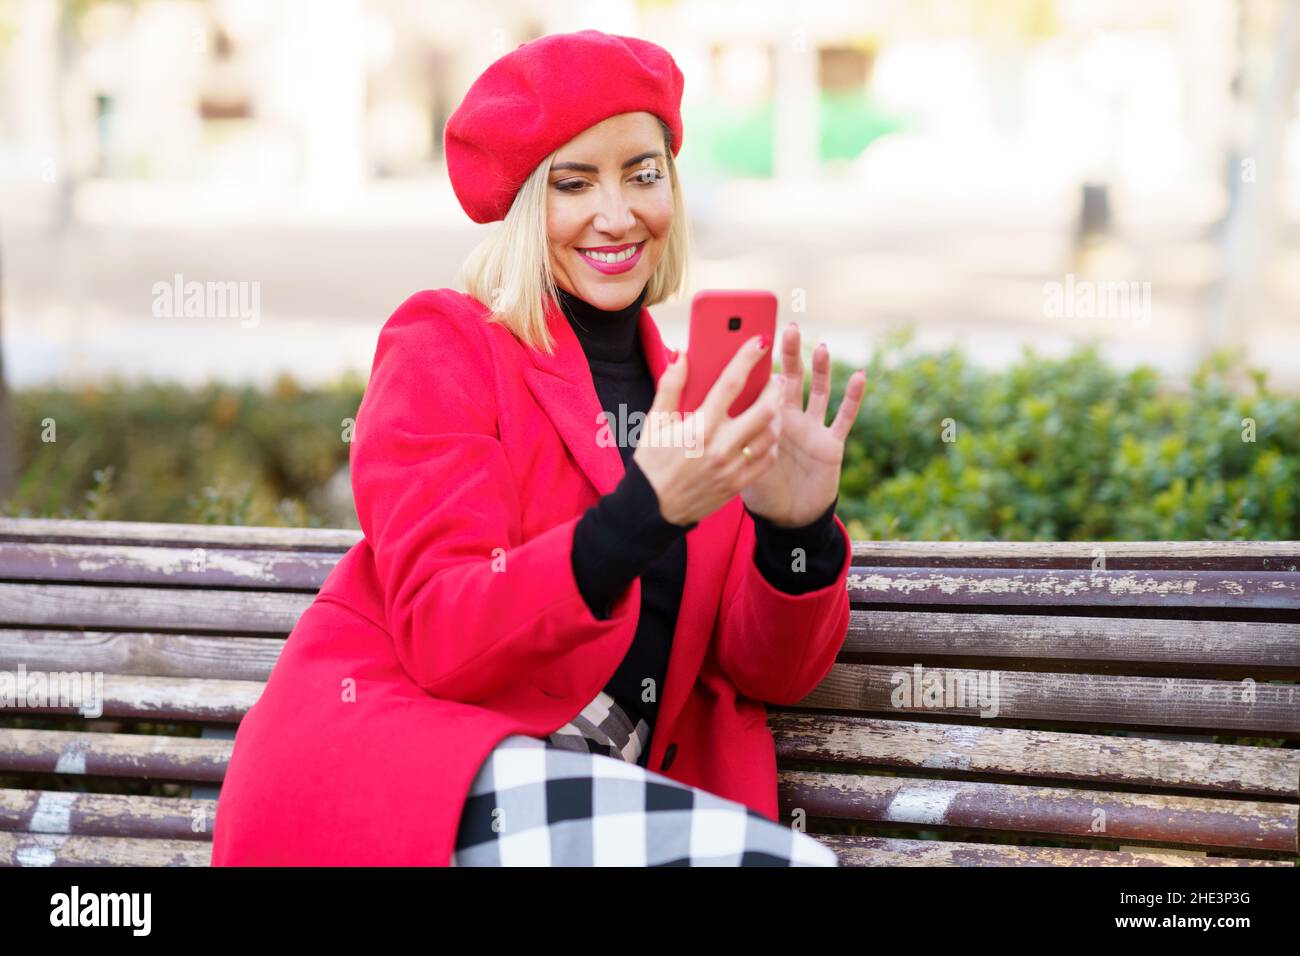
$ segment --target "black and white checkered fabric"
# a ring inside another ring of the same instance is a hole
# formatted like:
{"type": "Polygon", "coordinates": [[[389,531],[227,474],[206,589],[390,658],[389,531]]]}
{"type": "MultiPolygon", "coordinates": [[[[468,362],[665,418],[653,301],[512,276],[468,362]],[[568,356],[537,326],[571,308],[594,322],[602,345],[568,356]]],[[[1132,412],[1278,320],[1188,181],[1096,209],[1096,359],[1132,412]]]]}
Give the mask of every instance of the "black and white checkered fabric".
{"type": "Polygon", "coordinates": [[[503,739],[487,758],[472,784],[462,814],[451,866],[838,866],[834,852],[806,834],[772,821],[744,805],[683,784],[634,763],[588,750],[564,749],[549,740],[513,734],[503,739]]]}
{"type": "Polygon", "coordinates": [[[638,718],[634,727],[630,715],[603,689],[578,715],[546,738],[551,744],[561,749],[603,754],[630,763],[638,763],[648,744],[650,729],[645,720],[638,718]]]}

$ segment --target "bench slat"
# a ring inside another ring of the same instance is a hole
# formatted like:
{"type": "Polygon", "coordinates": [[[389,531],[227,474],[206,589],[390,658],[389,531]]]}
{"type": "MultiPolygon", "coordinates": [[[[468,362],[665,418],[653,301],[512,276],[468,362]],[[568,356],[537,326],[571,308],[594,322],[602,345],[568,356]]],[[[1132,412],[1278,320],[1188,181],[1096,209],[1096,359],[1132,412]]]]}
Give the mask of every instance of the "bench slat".
{"type": "Polygon", "coordinates": [[[1243,746],[900,720],[769,711],[768,721],[780,761],[812,761],[850,766],[956,772],[1203,791],[1300,800],[1300,750],[1243,746]]]}
{"type": "MultiPolygon", "coordinates": [[[[1274,679],[1294,679],[1300,675],[1300,624],[1180,621],[1011,615],[854,611],[840,659],[888,656],[977,659],[1000,663],[1045,661],[1174,664],[1198,664],[1208,671],[1220,672],[1232,667],[1275,668],[1274,679]]],[[[276,639],[242,636],[101,631],[59,631],[0,628],[0,664],[50,670],[79,668],[138,674],[265,680],[283,645],[276,639]]]]}
{"type": "Polygon", "coordinates": [[[222,782],[233,748],[232,740],[156,735],[0,728],[0,771],[46,773],[217,783],[222,782]]]}
{"type": "Polygon", "coordinates": [[[126,675],[186,677],[266,681],[283,647],[283,640],[271,637],[94,631],[64,631],[0,629],[0,667],[14,669],[20,664],[31,670],[89,670],[126,675]]]}
{"type": "Polygon", "coordinates": [[[836,664],[817,689],[797,703],[800,707],[940,718],[981,716],[975,688],[991,691],[993,676],[997,676],[996,717],[984,719],[1049,721],[1057,723],[1082,723],[1100,727],[1192,728],[1227,734],[1233,732],[1283,738],[1300,738],[1300,685],[1259,683],[1249,686],[1256,699],[1248,704],[1241,699],[1248,686],[1238,681],[1010,671],[981,671],[955,667],[923,668],[922,675],[942,675],[942,681],[964,682],[969,691],[963,706],[927,707],[918,698],[906,702],[908,706],[895,706],[891,698],[896,687],[914,685],[912,666],[836,664]]]}
{"type": "MultiPolygon", "coordinates": [[[[1284,861],[1213,857],[1188,857],[1169,852],[1123,852],[1077,849],[1010,846],[991,844],[892,839],[822,834],[810,834],[835,850],[844,866],[980,866],[991,865],[1076,866],[1174,866],[1181,867],[1292,866],[1284,861]]],[[[0,866],[209,866],[211,845],[190,841],[21,834],[0,832],[0,866]]]]}
{"type": "Polygon", "coordinates": [[[871,566],[916,567],[987,567],[1091,570],[1100,552],[1109,571],[1130,569],[1300,571],[1300,541],[1168,541],[1158,542],[1126,541],[1090,542],[994,542],[874,541],[856,540],[852,544],[852,563],[871,566]]]}
{"type": "MultiPolygon", "coordinates": [[[[769,718],[780,761],[814,761],[860,767],[908,768],[1097,782],[1297,799],[1300,782],[1300,751],[1251,747],[905,721],[773,712],[769,718]]],[[[220,782],[234,742],[219,739],[0,728],[0,770],[220,782]]]]}
{"type": "Polygon", "coordinates": [[[1104,840],[1126,843],[1159,843],[1297,853],[1298,807],[1293,804],[1183,796],[1173,796],[959,781],[786,770],[779,771],[781,816],[788,821],[797,808],[811,817],[868,821],[882,824],[997,831],[1063,837],[1081,841],[1104,840]]]}
{"type": "Polygon", "coordinates": [[[89,836],[132,837],[160,839],[211,841],[217,801],[116,794],[0,789],[0,829],[15,832],[48,833],[89,836]]]}
{"type": "Polygon", "coordinates": [[[287,635],[313,599],[313,595],[295,592],[265,592],[167,588],[18,584],[0,583],[0,626],[116,628],[128,630],[159,629],[183,631],[231,631],[287,635]]]}
{"type": "Polygon", "coordinates": [[[852,603],[870,604],[1042,606],[1169,607],[1228,608],[1242,610],[1300,608],[1300,573],[1247,571],[1088,571],[984,568],[918,569],[881,567],[853,567],[847,578],[852,603]]]}
{"type": "MultiPolygon", "coordinates": [[[[102,699],[102,717],[131,718],[163,722],[174,721],[194,721],[208,723],[237,724],[262,693],[264,682],[228,680],[202,680],[183,678],[130,676],[106,674],[103,678],[102,699]]],[[[15,705],[5,708],[13,712],[76,716],[78,709],[37,706],[35,701],[28,701],[25,706],[15,705]]],[[[87,704],[93,703],[87,690],[87,704]]]]}
{"type": "MultiPolygon", "coordinates": [[[[1254,541],[1059,542],[938,542],[857,540],[852,542],[853,564],[900,565],[910,561],[921,567],[949,566],[976,567],[983,561],[999,567],[1022,567],[1027,562],[1055,562],[1050,566],[1091,566],[1098,548],[1103,550],[1109,568],[1126,561],[1148,568],[1182,568],[1195,561],[1211,569],[1234,567],[1238,561],[1243,569],[1300,571],[1300,542],[1254,541]]],[[[219,546],[345,551],[362,538],[361,532],[353,529],[327,529],[51,519],[25,519],[0,517],[0,540],[63,543],[118,544],[139,543],[182,547],[219,546]]]]}
{"type": "Polygon", "coordinates": [[[363,538],[360,530],[185,524],[113,521],[88,521],[61,519],[24,519],[0,517],[0,540],[44,543],[119,544],[141,543],[149,546],[278,548],[296,550],[346,551],[363,538]]]}
{"type": "MultiPolygon", "coordinates": [[[[1244,688],[1239,682],[1101,675],[1051,674],[998,671],[997,719],[1082,723],[1100,727],[1195,728],[1289,738],[1300,737],[1300,685],[1255,684],[1256,700],[1248,705],[1239,701],[1244,688]]],[[[107,674],[103,676],[104,716],[152,719],[237,722],[260,695],[264,682],[135,676],[107,674]]],[[[912,670],[884,665],[837,664],[814,692],[798,702],[799,707],[904,716],[980,717],[979,704],[971,694],[963,707],[929,708],[914,700],[909,707],[895,707],[891,699],[896,673],[910,677],[912,670]]],[[[977,671],[945,667],[942,672],[975,687],[977,671]]],[[[13,707],[14,711],[75,714],[75,710],[33,706],[13,707]]]]}
{"type": "Polygon", "coordinates": [[[1141,852],[1003,845],[953,841],[914,840],[833,834],[809,834],[836,852],[843,866],[1070,866],[1087,867],[1108,866],[1183,867],[1294,866],[1286,861],[1216,857],[1191,856],[1165,851],[1141,852]]]}
{"type": "Polygon", "coordinates": [[[1279,668],[1278,678],[1300,676],[1300,624],[968,613],[852,610],[843,653],[858,655],[877,654],[983,658],[1034,661],[1039,660],[1129,662],[1279,668]]]}
{"type": "Polygon", "coordinates": [[[186,840],[72,836],[52,834],[15,833],[0,831],[0,866],[78,866],[82,867],[161,866],[205,867],[210,865],[212,844],[186,840]]]}
{"type": "Polygon", "coordinates": [[[318,590],[343,553],[221,548],[171,548],[142,546],[20,543],[0,541],[0,579],[43,582],[60,581],[79,583],[149,584],[162,586],[243,587],[270,590],[318,590]]]}

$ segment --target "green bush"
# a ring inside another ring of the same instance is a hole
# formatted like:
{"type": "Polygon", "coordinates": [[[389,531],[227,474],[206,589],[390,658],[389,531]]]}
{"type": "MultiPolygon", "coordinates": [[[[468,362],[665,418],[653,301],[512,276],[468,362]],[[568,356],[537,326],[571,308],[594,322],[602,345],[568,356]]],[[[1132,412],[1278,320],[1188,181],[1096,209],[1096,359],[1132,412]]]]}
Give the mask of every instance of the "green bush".
{"type": "MultiPolygon", "coordinates": [[[[1104,540],[1295,539],[1300,537],[1300,518],[1295,493],[1300,462],[1300,399],[1270,393],[1261,373],[1245,373],[1235,361],[1221,355],[1202,365],[1184,391],[1161,390],[1156,374],[1146,367],[1123,373],[1107,366],[1093,348],[1081,348],[1062,359],[1040,358],[1029,351],[1008,371],[990,372],[969,365],[958,351],[914,355],[903,335],[876,351],[867,368],[869,386],[846,450],[839,512],[854,538],[958,540],[1104,540]]],[[[837,370],[831,409],[837,408],[849,370],[837,370]]]]}
{"type": "Polygon", "coordinates": [[[118,520],[307,526],[346,522],[346,515],[330,514],[320,495],[327,481],[349,460],[344,421],[355,416],[365,384],[355,376],[317,390],[303,390],[287,375],[268,390],[216,385],[193,389],[172,385],[126,385],[120,382],[74,390],[48,388],[17,392],[13,403],[19,441],[20,486],[5,512],[12,515],[118,520]]]}
{"type": "MultiPolygon", "coordinates": [[[[1110,368],[1088,347],[1057,360],[1026,354],[1005,372],[972,367],[957,350],[931,354],[913,352],[906,334],[883,341],[868,364],[868,389],[846,450],[839,511],[854,538],[1052,540],[1300,539],[1300,515],[1295,494],[1300,468],[1300,399],[1271,393],[1262,376],[1223,356],[1207,362],[1182,391],[1163,388],[1150,368],[1124,372],[1110,368]]],[[[344,421],[356,414],[365,383],[354,378],[309,391],[285,377],[270,389],[113,384],[77,390],[39,389],[16,394],[21,484],[7,514],[130,520],[317,526],[355,523],[354,516],[331,509],[320,492],[347,460],[344,421]],[[43,420],[55,421],[57,442],[42,442],[43,420]]],[[[851,369],[837,365],[832,413],[851,369]]]]}

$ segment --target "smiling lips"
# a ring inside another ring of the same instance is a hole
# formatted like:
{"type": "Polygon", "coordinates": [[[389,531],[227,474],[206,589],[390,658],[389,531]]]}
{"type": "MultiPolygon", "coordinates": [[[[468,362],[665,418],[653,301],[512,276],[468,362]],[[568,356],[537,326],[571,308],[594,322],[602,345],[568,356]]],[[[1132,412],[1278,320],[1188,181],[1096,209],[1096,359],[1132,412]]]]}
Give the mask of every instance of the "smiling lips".
{"type": "Polygon", "coordinates": [[[578,250],[583,259],[594,268],[605,274],[615,274],[628,271],[636,265],[645,245],[644,239],[642,242],[615,246],[592,247],[578,250]]]}

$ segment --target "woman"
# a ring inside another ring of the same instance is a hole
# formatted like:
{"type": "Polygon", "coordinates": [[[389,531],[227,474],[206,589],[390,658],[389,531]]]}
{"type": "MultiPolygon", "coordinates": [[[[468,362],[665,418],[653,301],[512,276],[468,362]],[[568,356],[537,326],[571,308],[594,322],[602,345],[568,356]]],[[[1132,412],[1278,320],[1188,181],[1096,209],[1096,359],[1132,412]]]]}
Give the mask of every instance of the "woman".
{"type": "Polygon", "coordinates": [[[217,810],[213,865],[837,865],[832,851],[777,818],[775,753],[763,703],[796,703],[828,673],[847,629],[849,538],[834,511],[843,447],[865,385],[856,372],[831,427],[825,427],[830,356],[817,349],[808,409],[803,409],[798,329],[783,332],[782,369],[755,404],[732,420],[725,412],[763,350],[757,342],[739,352],[688,427],[673,417],[687,372],[685,357],[667,351],[646,308],[676,292],[684,281],[685,221],[673,160],[681,145],[681,74],[668,54],[652,43],[590,31],[541,38],[498,60],[477,80],[446,127],[448,167],[458,199],[474,221],[505,223],[465,263],[468,294],[446,289],[418,293],[399,306],[381,333],[351,452],[353,488],[364,539],[345,555],[289,637],[262,696],[241,723],[217,810]],[[622,427],[646,412],[662,429],[622,427]]]}

